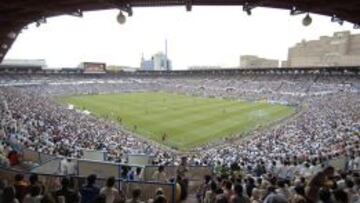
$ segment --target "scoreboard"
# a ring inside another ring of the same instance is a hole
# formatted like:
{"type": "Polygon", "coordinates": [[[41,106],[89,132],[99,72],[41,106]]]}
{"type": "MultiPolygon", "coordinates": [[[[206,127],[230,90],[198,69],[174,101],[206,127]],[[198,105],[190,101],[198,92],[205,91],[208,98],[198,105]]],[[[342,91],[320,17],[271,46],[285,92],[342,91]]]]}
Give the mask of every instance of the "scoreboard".
{"type": "Polygon", "coordinates": [[[91,62],[84,62],[80,64],[80,68],[82,68],[84,74],[102,74],[106,73],[106,65],[105,63],[91,62]]]}

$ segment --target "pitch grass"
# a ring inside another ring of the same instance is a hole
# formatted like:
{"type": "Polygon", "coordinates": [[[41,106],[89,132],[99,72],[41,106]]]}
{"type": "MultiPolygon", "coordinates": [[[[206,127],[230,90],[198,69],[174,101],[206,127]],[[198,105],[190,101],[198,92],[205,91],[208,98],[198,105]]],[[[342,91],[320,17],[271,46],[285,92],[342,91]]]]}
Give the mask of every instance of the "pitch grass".
{"type": "Polygon", "coordinates": [[[74,105],[77,109],[85,109],[91,112],[97,116],[104,117],[122,123],[128,130],[135,131],[136,133],[171,147],[181,150],[188,150],[195,147],[227,137],[240,134],[244,135],[258,127],[263,127],[290,116],[296,112],[294,108],[287,106],[270,104],[263,102],[248,102],[220,99],[195,97],[175,94],[155,92],[147,92],[145,93],[130,93],[103,95],[93,95],[75,96],[60,98],[60,102],[74,105]],[[163,134],[167,135],[163,142],[163,134]]]}

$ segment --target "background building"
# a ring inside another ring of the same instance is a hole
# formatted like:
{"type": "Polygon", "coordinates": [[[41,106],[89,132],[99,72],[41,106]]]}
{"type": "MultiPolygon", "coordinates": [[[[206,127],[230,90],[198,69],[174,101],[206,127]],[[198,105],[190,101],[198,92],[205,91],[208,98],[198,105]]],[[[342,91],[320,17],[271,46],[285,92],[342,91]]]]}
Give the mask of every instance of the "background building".
{"type": "Polygon", "coordinates": [[[319,40],[303,41],[290,48],[288,55],[288,60],[285,65],[289,67],[295,67],[318,66],[354,66],[360,64],[360,34],[352,35],[349,30],[344,32],[335,32],[332,37],[325,36],[321,36],[319,40]]]}
{"type": "Polygon", "coordinates": [[[259,57],[254,55],[242,55],[244,56],[240,56],[240,68],[258,68],[275,67],[279,67],[279,60],[262,58],[259,57]]]}
{"type": "Polygon", "coordinates": [[[142,57],[140,66],[142,70],[154,70],[154,66],[153,59],[152,57],[150,60],[145,60],[144,57],[142,57]]]}
{"type": "Polygon", "coordinates": [[[162,53],[163,52],[159,52],[157,53],[153,56],[154,70],[171,70],[171,61],[167,58],[166,54],[162,53]]]}
{"type": "Polygon", "coordinates": [[[152,56],[150,60],[145,60],[144,57],[142,57],[141,62],[141,69],[144,70],[171,70],[172,68],[171,60],[169,60],[165,54],[161,52],[159,52],[152,56]]]}
{"type": "Polygon", "coordinates": [[[2,61],[1,65],[11,66],[15,66],[32,67],[36,67],[47,68],[47,65],[46,60],[42,59],[6,59],[2,61]]]}
{"type": "Polygon", "coordinates": [[[188,70],[202,70],[217,69],[221,69],[224,67],[218,66],[212,66],[208,65],[210,66],[205,65],[201,65],[199,66],[190,66],[189,65],[188,70]]]}

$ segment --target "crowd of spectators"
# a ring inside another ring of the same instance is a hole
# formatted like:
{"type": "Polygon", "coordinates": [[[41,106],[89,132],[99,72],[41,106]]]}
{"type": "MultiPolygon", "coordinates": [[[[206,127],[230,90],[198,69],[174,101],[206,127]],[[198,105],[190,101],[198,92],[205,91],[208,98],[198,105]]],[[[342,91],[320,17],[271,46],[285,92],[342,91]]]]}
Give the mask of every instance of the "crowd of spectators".
{"type": "MultiPolygon", "coordinates": [[[[127,198],[123,191],[119,190],[116,185],[116,181],[114,177],[109,177],[103,187],[96,184],[97,176],[93,174],[88,176],[85,185],[77,186],[76,180],[70,177],[64,177],[60,179],[58,189],[52,190],[48,189],[39,179],[37,174],[31,174],[27,181],[22,174],[16,174],[13,182],[11,183],[4,182],[2,179],[0,182],[0,202],[3,203],[144,203],[142,196],[142,192],[139,188],[135,188],[131,191],[131,195],[127,198]]],[[[162,188],[157,188],[154,192],[153,197],[148,199],[146,202],[151,203],[167,203],[168,201],[164,194],[162,188]]]]}
{"type": "MultiPolygon", "coordinates": [[[[253,101],[258,100],[293,105],[298,109],[298,113],[290,119],[270,128],[252,131],[246,138],[228,138],[220,143],[210,143],[193,150],[189,160],[190,164],[211,166],[214,170],[214,176],[206,176],[197,196],[199,201],[208,203],[235,202],[358,202],[360,178],[357,172],[360,168],[360,79],[356,76],[345,76],[274,75],[270,76],[254,76],[203,78],[131,78],[82,80],[78,78],[64,81],[61,78],[52,82],[40,77],[35,84],[16,87],[7,85],[0,88],[0,138],[39,152],[56,156],[82,157],[82,149],[105,150],[109,152],[109,161],[126,162],[126,154],[141,153],[152,155],[156,158],[154,163],[159,165],[174,164],[178,165],[181,161],[176,151],[172,151],[143,139],[125,130],[117,123],[85,114],[57,103],[53,98],[60,95],[117,93],[122,92],[157,91],[173,92],[198,96],[237,99],[253,101]],[[340,158],[346,160],[346,166],[343,171],[336,172],[331,165],[332,161],[340,158]]],[[[2,165],[17,165],[19,161],[15,148],[3,141],[0,145],[0,160],[2,165]]],[[[100,203],[104,198],[109,202],[105,196],[116,192],[109,187],[90,194],[104,194],[96,197],[100,203]]],[[[26,197],[36,199],[39,190],[30,190],[17,200],[25,202],[26,197]]],[[[81,189],[70,198],[78,198],[75,203],[87,198],[81,189]]],[[[160,169],[152,178],[164,181],[168,178],[160,169]]],[[[187,187],[187,176],[183,174],[179,177],[184,192],[187,187]]],[[[136,202],[141,192],[134,191],[134,199],[126,202],[136,202]]],[[[11,196],[12,192],[5,188],[2,193],[11,196]]],[[[87,187],[92,188],[91,176],[87,187]]],[[[62,185],[67,187],[66,178],[62,185]]]]}

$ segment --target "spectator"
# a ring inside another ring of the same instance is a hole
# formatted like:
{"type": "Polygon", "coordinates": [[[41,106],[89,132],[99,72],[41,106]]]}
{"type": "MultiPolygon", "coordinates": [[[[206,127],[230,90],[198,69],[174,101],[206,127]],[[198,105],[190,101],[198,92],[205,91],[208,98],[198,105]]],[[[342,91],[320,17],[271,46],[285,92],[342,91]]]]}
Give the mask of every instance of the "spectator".
{"type": "Polygon", "coordinates": [[[33,185],[32,187],[31,185],[29,192],[25,197],[23,202],[26,203],[41,203],[43,198],[43,196],[41,194],[41,188],[39,186],[35,185],[33,185]]]}
{"type": "Polygon", "coordinates": [[[166,200],[165,196],[161,195],[157,195],[159,196],[156,196],[153,202],[154,203],[167,203],[167,198],[166,200]]]}
{"type": "Polygon", "coordinates": [[[56,201],[54,199],[52,194],[48,193],[44,194],[42,199],[41,202],[42,203],[56,203],[56,201]]]}
{"type": "Polygon", "coordinates": [[[29,186],[29,187],[31,191],[31,187],[37,186],[40,187],[41,191],[39,192],[43,195],[45,192],[45,186],[39,181],[38,176],[38,175],[34,173],[30,175],[29,178],[30,185],[29,186]]]}
{"type": "Polygon", "coordinates": [[[181,200],[185,200],[187,198],[188,192],[188,179],[187,174],[189,170],[187,164],[187,157],[182,157],[181,160],[180,164],[177,169],[177,171],[178,181],[181,187],[181,200]]]}
{"type": "Polygon", "coordinates": [[[216,200],[215,203],[228,203],[229,202],[227,197],[223,194],[220,194],[216,196],[216,200]]]}
{"type": "Polygon", "coordinates": [[[210,190],[211,181],[212,177],[209,175],[205,175],[204,178],[204,182],[202,183],[201,184],[198,190],[196,196],[197,194],[197,198],[199,202],[203,202],[202,201],[205,197],[206,191],[210,190]]]}
{"type": "MultiPolygon", "coordinates": [[[[70,158],[64,157],[62,161],[60,163],[60,173],[64,175],[75,175],[77,172],[77,168],[76,163],[71,160],[70,158]]],[[[68,152],[67,155],[69,155],[68,152]]]]}
{"type": "MultiPolygon", "coordinates": [[[[298,186],[295,186],[293,193],[290,199],[290,203],[306,203],[305,191],[304,186],[300,185],[296,185],[298,186]]],[[[321,197],[320,198],[321,200],[321,197]]]]}
{"type": "Polygon", "coordinates": [[[289,190],[285,182],[285,180],[279,180],[278,183],[278,189],[275,191],[280,195],[282,195],[285,199],[289,200],[287,199],[290,199],[290,195],[291,195],[289,190]]]}
{"type": "Polygon", "coordinates": [[[357,202],[359,200],[359,196],[358,191],[357,192],[354,188],[354,183],[351,179],[347,179],[346,182],[346,189],[345,187],[344,192],[346,192],[348,197],[349,202],[357,202]]]}
{"type": "Polygon", "coordinates": [[[342,190],[336,190],[332,193],[334,194],[334,199],[336,203],[349,203],[348,195],[342,190]]]}
{"type": "Polygon", "coordinates": [[[24,176],[21,174],[16,174],[15,177],[14,187],[15,191],[15,195],[17,199],[18,199],[21,203],[28,191],[29,187],[28,183],[24,180],[24,176]]]}
{"type": "Polygon", "coordinates": [[[215,203],[216,201],[216,197],[218,188],[215,182],[213,181],[211,181],[210,186],[210,190],[208,190],[205,194],[204,203],[215,203]]]}
{"type": "Polygon", "coordinates": [[[95,197],[93,201],[89,201],[87,202],[94,203],[106,203],[106,196],[103,194],[99,194],[101,195],[98,195],[95,197]]]}
{"type": "Polygon", "coordinates": [[[81,198],[81,202],[84,203],[92,202],[95,198],[96,197],[99,195],[100,189],[94,185],[97,178],[97,176],[93,174],[87,177],[87,185],[83,186],[80,190],[81,198]]]}
{"type": "Polygon", "coordinates": [[[129,171],[127,176],[128,180],[134,181],[138,181],[142,179],[141,174],[142,176],[142,169],[139,167],[134,167],[129,171]]]}
{"type": "Polygon", "coordinates": [[[104,187],[100,190],[100,194],[104,194],[106,198],[106,203],[113,203],[119,201],[123,201],[123,197],[121,196],[119,192],[115,187],[115,178],[113,177],[109,177],[106,182],[106,186],[104,187]]]}
{"type": "Polygon", "coordinates": [[[3,203],[19,203],[19,200],[16,198],[14,189],[11,187],[5,187],[3,191],[3,194],[2,194],[0,202],[3,203]]]}
{"type": "Polygon", "coordinates": [[[13,150],[9,152],[7,157],[8,157],[11,168],[12,167],[16,166],[20,164],[20,154],[15,150],[13,150]]]}
{"type": "Polygon", "coordinates": [[[157,201],[157,202],[161,202],[163,201],[167,202],[166,198],[165,198],[163,189],[162,188],[158,188],[156,191],[154,198],[155,199],[150,199],[149,198],[148,203],[153,203],[157,201]]]}
{"type": "Polygon", "coordinates": [[[236,184],[234,187],[234,195],[232,195],[230,199],[230,203],[250,203],[250,199],[246,196],[243,195],[243,188],[241,184],[236,184]]]}
{"type": "Polygon", "coordinates": [[[255,187],[255,182],[254,178],[250,177],[248,177],[246,183],[246,193],[248,197],[251,197],[252,191],[256,186],[255,187]]]}
{"type": "Polygon", "coordinates": [[[168,180],[168,179],[167,175],[165,171],[165,167],[162,165],[161,164],[158,168],[158,170],[153,173],[152,178],[153,181],[163,182],[167,182],[168,180]]]}
{"type": "Polygon", "coordinates": [[[318,172],[312,179],[307,187],[306,192],[306,196],[308,200],[309,201],[313,202],[317,202],[319,198],[319,192],[324,183],[325,179],[325,174],[322,172],[318,172]]]}
{"type": "Polygon", "coordinates": [[[75,190],[70,189],[70,182],[69,178],[66,178],[66,177],[61,180],[61,189],[55,192],[54,195],[55,199],[57,203],[62,203],[62,202],[64,199],[66,203],[78,203],[80,199],[79,194],[74,191],[75,190]]]}
{"type": "Polygon", "coordinates": [[[132,192],[132,199],[127,200],[126,203],[144,203],[144,202],[140,200],[141,192],[141,190],[137,188],[138,189],[134,189],[132,192]]]}
{"type": "Polygon", "coordinates": [[[319,202],[324,203],[332,203],[334,202],[332,196],[331,192],[327,189],[321,189],[319,192],[319,202]]]}
{"type": "Polygon", "coordinates": [[[5,182],[4,181],[0,179],[0,197],[2,195],[4,190],[6,186],[5,182]]]}
{"type": "Polygon", "coordinates": [[[233,195],[233,191],[231,190],[232,188],[232,182],[228,180],[224,180],[222,184],[223,195],[228,199],[226,200],[230,200],[231,196],[233,195]]]}
{"type": "Polygon", "coordinates": [[[252,192],[252,195],[250,201],[252,203],[259,203],[263,202],[261,200],[261,190],[260,190],[256,188],[254,188],[252,192]]]}
{"type": "Polygon", "coordinates": [[[287,201],[283,196],[276,193],[276,188],[274,186],[270,186],[268,189],[268,192],[266,196],[265,194],[265,198],[263,202],[264,203],[287,203],[287,201]]]}

